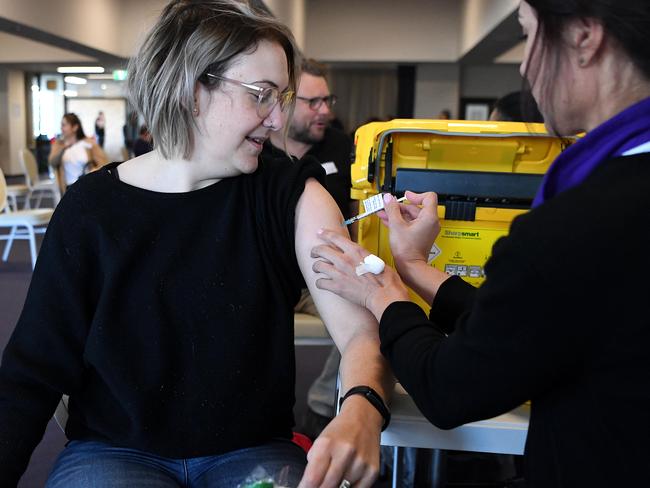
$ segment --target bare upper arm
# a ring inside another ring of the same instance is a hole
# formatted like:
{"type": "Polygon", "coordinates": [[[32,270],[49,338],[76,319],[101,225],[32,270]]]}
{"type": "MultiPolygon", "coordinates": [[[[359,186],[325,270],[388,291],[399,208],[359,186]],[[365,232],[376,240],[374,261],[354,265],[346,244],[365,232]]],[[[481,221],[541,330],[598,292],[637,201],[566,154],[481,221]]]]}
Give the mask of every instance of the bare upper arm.
{"type": "Polygon", "coordinates": [[[52,144],[50,152],[48,156],[48,163],[51,163],[58,154],[63,150],[64,146],[60,141],[56,140],[52,144]]]}
{"type": "Polygon", "coordinates": [[[311,178],[306,181],[305,189],[296,207],[295,226],[295,246],[297,258],[306,283],[322,318],[338,348],[343,351],[350,338],[359,333],[366,333],[377,334],[376,320],[366,309],[351,303],[330,292],[316,288],[315,283],[317,275],[312,269],[314,259],[310,257],[311,250],[314,246],[322,243],[318,238],[317,232],[321,227],[340,231],[342,235],[348,236],[347,228],[342,226],[343,218],[337,205],[328,192],[315,179],[311,178]]]}
{"type": "Polygon", "coordinates": [[[91,138],[88,139],[91,144],[91,149],[92,159],[94,163],[96,168],[98,168],[108,163],[109,162],[108,157],[102,148],[91,138]]]}

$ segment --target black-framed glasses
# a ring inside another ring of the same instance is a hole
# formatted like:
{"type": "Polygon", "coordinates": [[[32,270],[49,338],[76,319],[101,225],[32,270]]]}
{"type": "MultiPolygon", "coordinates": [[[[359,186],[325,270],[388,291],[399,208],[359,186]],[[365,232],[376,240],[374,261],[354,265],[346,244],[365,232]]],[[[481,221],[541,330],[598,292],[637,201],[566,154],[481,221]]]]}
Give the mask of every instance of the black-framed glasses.
{"type": "Polygon", "coordinates": [[[261,119],[265,119],[272,111],[277,104],[279,104],[281,111],[285,111],[291,104],[295,97],[295,93],[290,90],[286,90],[281,93],[277,87],[263,87],[218,75],[209,73],[205,73],[208,77],[236,84],[245,88],[253,92],[257,95],[257,104],[256,108],[257,114],[261,119]]]}
{"type": "Polygon", "coordinates": [[[317,97],[309,98],[298,96],[295,97],[308,103],[310,109],[315,111],[319,109],[324,102],[330,110],[336,103],[338,98],[334,94],[330,94],[330,95],[322,97],[317,97]]]}

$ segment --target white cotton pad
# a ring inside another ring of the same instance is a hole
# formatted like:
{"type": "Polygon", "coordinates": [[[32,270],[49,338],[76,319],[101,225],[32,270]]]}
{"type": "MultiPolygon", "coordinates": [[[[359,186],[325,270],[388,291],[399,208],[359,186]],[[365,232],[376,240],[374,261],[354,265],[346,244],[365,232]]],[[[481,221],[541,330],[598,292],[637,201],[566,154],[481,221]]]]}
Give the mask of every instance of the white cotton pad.
{"type": "Polygon", "coordinates": [[[385,264],[383,260],[374,254],[370,254],[364,258],[364,263],[369,272],[375,274],[379,274],[384,271],[385,264]]]}
{"type": "Polygon", "coordinates": [[[369,272],[376,275],[382,273],[385,267],[384,261],[372,253],[364,258],[363,263],[356,267],[356,274],[359,276],[369,272]]]}

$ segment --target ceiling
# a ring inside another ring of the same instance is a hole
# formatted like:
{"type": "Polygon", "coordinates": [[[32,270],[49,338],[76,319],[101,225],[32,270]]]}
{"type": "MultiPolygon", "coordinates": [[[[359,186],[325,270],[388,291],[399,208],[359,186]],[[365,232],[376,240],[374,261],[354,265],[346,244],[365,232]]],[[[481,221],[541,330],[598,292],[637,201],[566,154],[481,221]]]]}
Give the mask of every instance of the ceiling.
{"type": "Polygon", "coordinates": [[[71,40],[6,18],[0,17],[0,66],[8,68],[20,69],[26,71],[55,72],[57,67],[63,65],[102,65],[109,71],[115,69],[122,69],[126,64],[126,59],[71,40]]]}
{"type": "MultiPolygon", "coordinates": [[[[30,72],[55,72],[58,65],[103,65],[109,73],[115,69],[125,69],[127,59],[46,31],[17,22],[0,16],[0,67],[24,70],[30,72]]],[[[519,41],[520,28],[517,22],[516,13],[509,15],[478,43],[457,61],[464,64],[509,63],[519,63],[523,55],[523,46],[519,41]]]]}

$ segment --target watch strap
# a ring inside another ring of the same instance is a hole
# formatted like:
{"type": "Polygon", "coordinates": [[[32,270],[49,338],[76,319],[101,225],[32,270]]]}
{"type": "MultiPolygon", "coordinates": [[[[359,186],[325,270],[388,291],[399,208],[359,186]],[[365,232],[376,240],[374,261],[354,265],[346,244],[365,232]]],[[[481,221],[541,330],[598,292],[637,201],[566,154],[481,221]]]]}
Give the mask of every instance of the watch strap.
{"type": "Polygon", "coordinates": [[[384,422],[381,430],[383,431],[389,426],[391,415],[389,409],[381,397],[371,386],[361,385],[350,388],[343,397],[340,398],[339,403],[339,409],[340,409],[344,401],[352,395],[360,395],[364,397],[376,408],[383,418],[384,422]]]}

